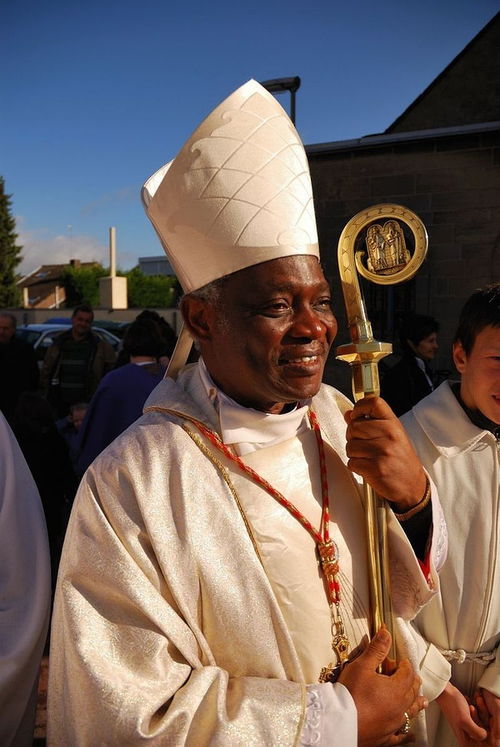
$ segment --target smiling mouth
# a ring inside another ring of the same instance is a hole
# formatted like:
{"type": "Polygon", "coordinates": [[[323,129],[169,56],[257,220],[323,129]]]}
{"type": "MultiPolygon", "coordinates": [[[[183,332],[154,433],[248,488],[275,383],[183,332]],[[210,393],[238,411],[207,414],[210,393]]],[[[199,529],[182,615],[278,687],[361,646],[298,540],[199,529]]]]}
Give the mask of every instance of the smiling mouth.
{"type": "Polygon", "coordinates": [[[313,365],[317,363],[320,359],[320,355],[310,355],[308,356],[299,356],[287,358],[280,358],[279,363],[281,365],[298,365],[302,366],[307,365],[313,365]]]}

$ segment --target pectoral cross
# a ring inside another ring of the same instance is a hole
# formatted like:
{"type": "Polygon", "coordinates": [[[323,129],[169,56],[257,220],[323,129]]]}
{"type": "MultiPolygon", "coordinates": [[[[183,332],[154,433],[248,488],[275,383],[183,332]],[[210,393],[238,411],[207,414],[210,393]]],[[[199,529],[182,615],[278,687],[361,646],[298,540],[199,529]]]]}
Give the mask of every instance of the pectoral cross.
{"type": "Polygon", "coordinates": [[[322,668],[320,673],[319,680],[320,683],[335,682],[343,669],[349,658],[349,641],[345,633],[344,627],[341,619],[336,619],[332,625],[332,648],[336,658],[336,663],[330,662],[327,666],[322,668]]]}

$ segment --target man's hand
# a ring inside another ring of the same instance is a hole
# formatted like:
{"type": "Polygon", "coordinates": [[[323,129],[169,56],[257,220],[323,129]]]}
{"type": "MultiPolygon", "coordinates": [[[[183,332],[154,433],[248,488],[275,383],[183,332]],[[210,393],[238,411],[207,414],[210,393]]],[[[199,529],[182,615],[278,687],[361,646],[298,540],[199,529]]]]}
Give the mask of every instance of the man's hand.
{"type": "Polygon", "coordinates": [[[402,425],[386,402],[378,397],[366,397],[355,404],[354,409],[344,414],[348,425],[346,434],[348,462],[349,469],[363,477],[380,496],[395,504],[394,509],[399,513],[405,512],[421,501],[424,495],[426,487],[426,476],[420,461],[402,425]]]}
{"type": "Polygon", "coordinates": [[[449,681],[444,690],[436,699],[451,728],[454,733],[460,747],[467,747],[474,744],[480,743],[486,745],[490,743],[484,741],[487,736],[487,732],[473,720],[473,716],[475,709],[471,709],[467,700],[463,694],[454,686],[449,681]]]}
{"type": "Polygon", "coordinates": [[[358,745],[365,747],[374,747],[396,745],[414,741],[413,734],[397,734],[398,730],[405,725],[406,713],[411,720],[423,708],[427,706],[425,699],[419,695],[420,679],[413,670],[408,660],[401,661],[390,676],[376,673],[377,668],[386,658],[390,648],[391,636],[383,627],[372,640],[362,654],[344,668],[338,680],[349,690],[357,708],[358,720],[358,745]]]}

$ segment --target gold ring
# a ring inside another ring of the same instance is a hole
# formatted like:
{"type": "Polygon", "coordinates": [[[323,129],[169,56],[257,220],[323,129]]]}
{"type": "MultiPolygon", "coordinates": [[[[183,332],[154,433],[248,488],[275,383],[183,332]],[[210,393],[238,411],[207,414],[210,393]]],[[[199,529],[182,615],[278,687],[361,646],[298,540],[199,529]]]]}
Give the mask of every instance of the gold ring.
{"type": "Polygon", "coordinates": [[[399,728],[397,733],[405,735],[409,733],[411,726],[411,720],[407,712],[404,712],[404,716],[405,720],[404,724],[399,728]]]}

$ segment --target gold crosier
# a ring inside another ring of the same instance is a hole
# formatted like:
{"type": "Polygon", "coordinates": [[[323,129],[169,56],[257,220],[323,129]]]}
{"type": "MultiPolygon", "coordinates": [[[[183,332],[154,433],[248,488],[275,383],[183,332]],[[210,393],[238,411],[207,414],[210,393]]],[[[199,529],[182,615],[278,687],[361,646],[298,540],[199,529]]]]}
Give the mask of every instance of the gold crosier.
{"type": "MultiPolygon", "coordinates": [[[[338,247],[338,264],[351,340],[351,344],[339,346],[336,351],[336,358],[347,362],[351,366],[353,395],[355,402],[365,396],[378,396],[380,392],[378,369],[378,361],[392,352],[392,344],[374,340],[371,324],[368,319],[358,279],[357,272],[369,281],[382,285],[393,285],[412,279],[424,260],[427,252],[428,241],[425,227],[416,214],[406,208],[395,204],[379,204],[359,212],[346,225],[340,237],[338,247]],[[407,248],[402,224],[413,234],[413,255],[407,248]],[[365,248],[359,248],[364,242],[365,248]]],[[[387,503],[377,495],[365,481],[363,487],[366,521],[370,602],[370,632],[372,637],[384,622],[391,634],[393,642],[389,656],[395,659],[395,651],[388,565],[387,528],[387,503]]]]}

